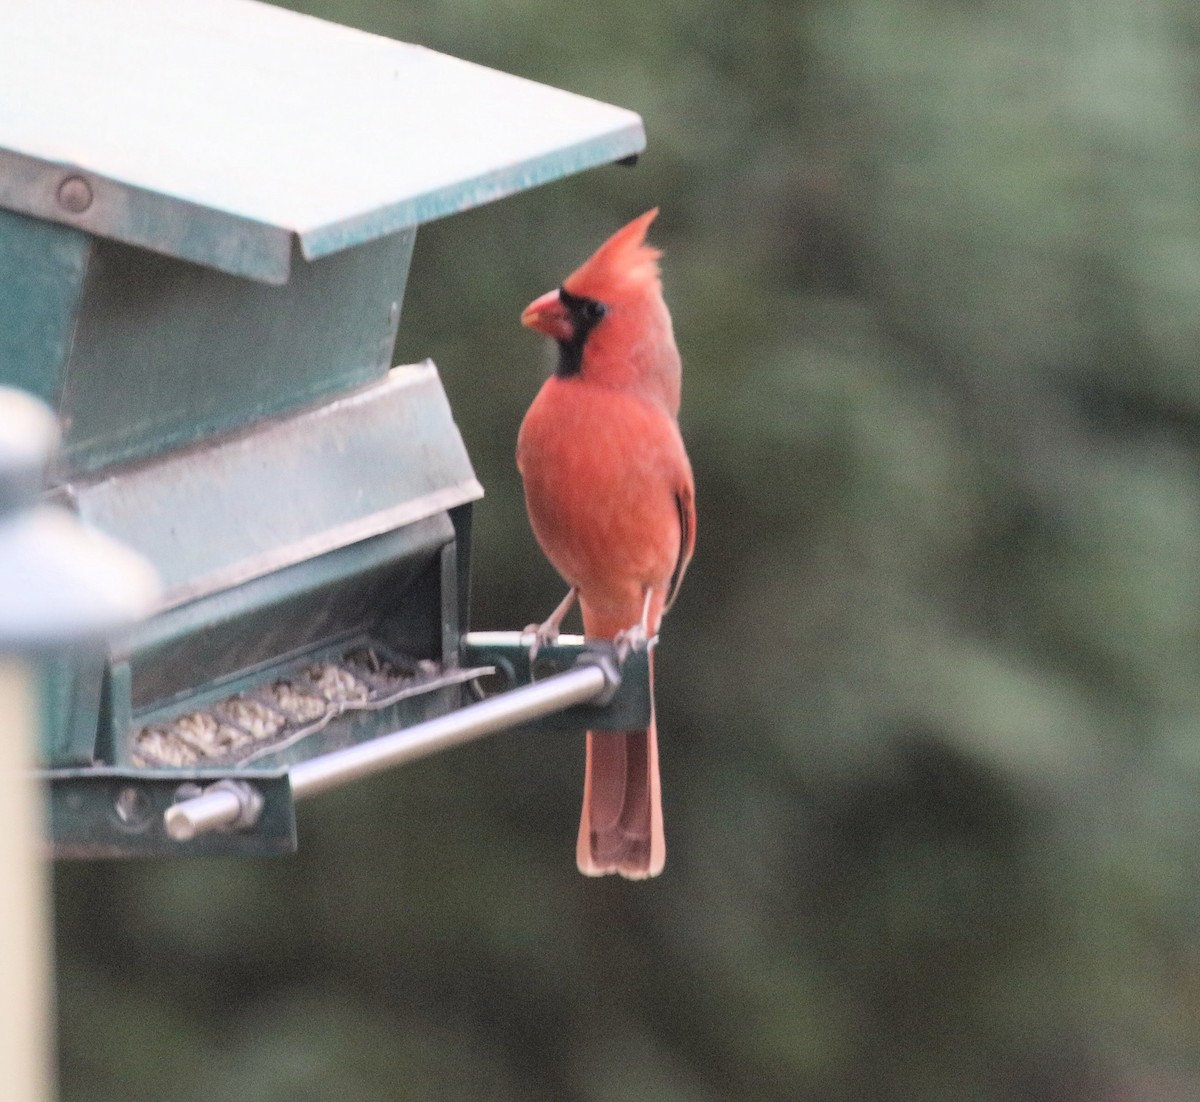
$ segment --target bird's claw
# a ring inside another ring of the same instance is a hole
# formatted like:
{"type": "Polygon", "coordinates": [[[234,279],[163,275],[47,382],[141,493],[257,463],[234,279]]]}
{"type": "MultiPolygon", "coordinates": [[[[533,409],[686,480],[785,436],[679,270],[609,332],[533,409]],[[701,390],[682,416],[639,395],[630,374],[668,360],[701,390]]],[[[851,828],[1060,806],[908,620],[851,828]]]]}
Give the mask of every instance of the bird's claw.
{"type": "Polygon", "coordinates": [[[534,664],[542,647],[553,645],[559,637],[562,622],[577,599],[577,591],[573,586],[544,623],[527,625],[522,634],[524,636],[532,635],[533,639],[529,646],[529,659],[530,675],[532,680],[534,664]]]}
{"type": "Polygon", "coordinates": [[[630,654],[646,650],[650,642],[650,638],[644,626],[639,623],[617,633],[613,640],[613,644],[618,662],[623,663],[630,654]]]}
{"type": "Polygon", "coordinates": [[[522,632],[522,637],[532,636],[528,651],[531,674],[534,664],[541,649],[554,644],[557,640],[560,633],[558,624],[548,620],[540,624],[535,623],[527,625],[522,632]]]}

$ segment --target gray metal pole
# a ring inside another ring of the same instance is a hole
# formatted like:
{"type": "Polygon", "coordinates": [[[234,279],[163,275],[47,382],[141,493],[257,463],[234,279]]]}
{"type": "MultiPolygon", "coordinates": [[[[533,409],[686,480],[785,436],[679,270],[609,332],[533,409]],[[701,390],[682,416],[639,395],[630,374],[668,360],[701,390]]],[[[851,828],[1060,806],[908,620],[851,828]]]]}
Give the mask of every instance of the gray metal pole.
{"type": "Polygon", "coordinates": [[[50,912],[46,871],[40,857],[43,810],[40,788],[32,777],[39,723],[35,655],[100,634],[145,612],[157,595],[157,581],[147,564],[102,536],[84,531],[77,521],[64,511],[35,506],[58,435],[56,418],[41,402],[19,391],[0,386],[0,887],[0,1062],[4,1069],[4,1097],[15,1102],[46,1102],[52,1095],[50,912]]]}
{"type": "Polygon", "coordinates": [[[241,801],[236,792],[227,789],[218,789],[214,786],[202,794],[177,803],[164,813],[164,823],[167,834],[176,841],[188,841],[200,834],[225,828],[237,821],[241,814],[241,801]]]}
{"type": "MultiPolygon", "coordinates": [[[[300,799],[455,746],[461,745],[561,710],[575,704],[601,700],[615,691],[621,681],[615,662],[605,657],[589,655],[570,670],[382,737],[300,763],[292,768],[289,777],[294,798],[300,799]]],[[[219,782],[200,795],[174,804],[165,814],[165,827],[170,836],[182,842],[208,830],[227,828],[241,820],[253,822],[253,810],[246,805],[254,790],[248,783],[236,782],[219,782]]]]}
{"type": "Polygon", "coordinates": [[[615,665],[597,660],[585,662],[567,671],[386,736],[301,763],[291,770],[291,787],[296,798],[303,798],[348,782],[493,734],[576,704],[595,699],[616,688],[620,681],[615,665]]]}
{"type": "Polygon", "coordinates": [[[0,1058],[5,1066],[5,1094],[16,1102],[40,1102],[51,1097],[49,896],[45,870],[38,857],[41,808],[40,794],[31,779],[32,753],[37,731],[37,710],[33,675],[28,665],[12,656],[0,656],[0,885],[0,968],[4,975],[4,996],[0,1004],[0,1058]]]}

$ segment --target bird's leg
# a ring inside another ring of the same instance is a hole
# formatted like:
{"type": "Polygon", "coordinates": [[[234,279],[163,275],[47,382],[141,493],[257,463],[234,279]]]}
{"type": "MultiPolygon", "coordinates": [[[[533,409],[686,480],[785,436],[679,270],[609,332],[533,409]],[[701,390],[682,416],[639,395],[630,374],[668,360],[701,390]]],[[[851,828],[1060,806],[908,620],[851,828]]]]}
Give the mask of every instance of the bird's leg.
{"type": "Polygon", "coordinates": [[[531,624],[525,627],[522,634],[527,635],[532,634],[534,638],[529,647],[529,659],[531,670],[541,647],[553,644],[559,636],[562,623],[575,602],[577,595],[576,589],[571,587],[565,597],[546,620],[540,624],[531,624]]]}
{"type": "Polygon", "coordinates": [[[649,616],[653,592],[652,588],[647,587],[645,594],[641,619],[638,623],[617,633],[613,640],[618,661],[623,663],[629,653],[645,649],[649,642],[649,616]]]}

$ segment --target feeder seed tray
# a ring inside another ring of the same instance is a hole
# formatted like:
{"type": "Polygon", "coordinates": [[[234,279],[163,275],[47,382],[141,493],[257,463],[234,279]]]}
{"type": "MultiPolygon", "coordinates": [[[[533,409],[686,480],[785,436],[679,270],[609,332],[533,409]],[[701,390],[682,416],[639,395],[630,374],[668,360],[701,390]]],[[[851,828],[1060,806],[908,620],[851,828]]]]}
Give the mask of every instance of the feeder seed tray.
{"type": "Polygon", "coordinates": [[[144,726],[133,735],[131,761],[142,768],[225,766],[240,766],[280,751],[321,730],[341,714],[382,709],[405,698],[492,672],[489,668],[446,671],[430,660],[394,660],[380,655],[374,648],[359,646],[345,653],[339,660],[314,663],[296,674],[229,696],[204,709],[190,711],[168,720],[144,726]]]}

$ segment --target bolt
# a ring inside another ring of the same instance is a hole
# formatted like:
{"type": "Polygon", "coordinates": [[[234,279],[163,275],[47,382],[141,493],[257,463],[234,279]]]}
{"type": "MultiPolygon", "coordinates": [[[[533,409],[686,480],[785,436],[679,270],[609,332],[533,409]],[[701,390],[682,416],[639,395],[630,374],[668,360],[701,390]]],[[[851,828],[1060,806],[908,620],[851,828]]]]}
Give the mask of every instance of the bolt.
{"type": "Polygon", "coordinates": [[[133,786],[123,788],[119,793],[113,806],[120,822],[133,831],[144,828],[149,821],[151,810],[151,801],[147,795],[133,786]]]}
{"type": "Polygon", "coordinates": [[[57,195],[59,204],[67,211],[74,214],[81,214],[89,209],[93,201],[93,193],[90,184],[82,176],[72,175],[65,178],[60,184],[57,195]]]}
{"type": "MultiPolygon", "coordinates": [[[[248,830],[257,824],[265,805],[264,797],[259,791],[247,783],[229,778],[225,778],[201,790],[198,795],[190,795],[165,810],[164,827],[169,837],[178,842],[190,841],[199,834],[214,830],[248,830]]],[[[182,795],[196,786],[185,785],[176,790],[176,798],[182,795]]]]}

